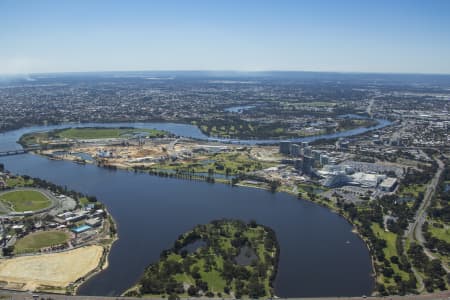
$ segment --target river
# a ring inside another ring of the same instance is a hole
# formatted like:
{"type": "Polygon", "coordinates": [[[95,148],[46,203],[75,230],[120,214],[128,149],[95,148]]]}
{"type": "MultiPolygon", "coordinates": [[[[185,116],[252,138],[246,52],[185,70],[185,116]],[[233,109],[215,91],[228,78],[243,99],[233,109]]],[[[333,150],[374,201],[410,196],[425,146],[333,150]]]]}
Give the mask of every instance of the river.
{"type": "MultiPolygon", "coordinates": [[[[114,171],[90,165],[81,165],[66,161],[56,161],[30,154],[0,158],[0,162],[5,164],[7,169],[15,173],[39,177],[75,190],[95,196],[107,206],[118,225],[119,240],[113,245],[109,258],[109,267],[89,280],[79,288],[79,293],[86,295],[118,295],[136,282],[147,265],[158,260],[161,251],[170,247],[180,234],[191,229],[197,224],[206,223],[218,218],[232,218],[246,220],[254,220],[275,229],[281,249],[278,273],[275,283],[276,295],[282,297],[351,296],[369,295],[374,285],[370,258],[367,248],[361,239],[351,231],[351,225],[341,217],[320,206],[283,193],[273,194],[263,190],[152,176],[141,173],[134,173],[120,170],[114,171]]],[[[165,123],[137,124],[85,124],[81,126],[133,126],[168,130],[178,135],[202,138],[201,133],[195,126],[165,123]]],[[[55,129],[62,126],[42,126],[22,129],[0,134],[0,151],[21,148],[15,143],[21,135],[27,132],[55,129]]]]}

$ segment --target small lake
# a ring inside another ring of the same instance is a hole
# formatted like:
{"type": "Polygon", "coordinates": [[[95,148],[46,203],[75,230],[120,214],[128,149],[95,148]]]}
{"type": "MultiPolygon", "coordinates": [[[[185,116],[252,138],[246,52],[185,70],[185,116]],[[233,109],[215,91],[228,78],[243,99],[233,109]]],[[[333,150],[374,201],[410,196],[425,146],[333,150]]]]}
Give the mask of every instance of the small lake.
{"type": "Polygon", "coordinates": [[[189,254],[196,252],[197,250],[206,246],[208,244],[203,240],[200,239],[188,244],[180,249],[180,252],[185,251],[189,254]]]}
{"type": "Polygon", "coordinates": [[[258,259],[258,258],[254,250],[250,247],[246,245],[241,248],[237,257],[235,257],[235,261],[238,265],[242,266],[246,266],[250,265],[253,261],[254,260],[258,259]]]}
{"type": "Polygon", "coordinates": [[[247,105],[245,106],[235,106],[224,109],[225,112],[242,113],[246,110],[247,110],[257,107],[254,105],[247,105]]]}

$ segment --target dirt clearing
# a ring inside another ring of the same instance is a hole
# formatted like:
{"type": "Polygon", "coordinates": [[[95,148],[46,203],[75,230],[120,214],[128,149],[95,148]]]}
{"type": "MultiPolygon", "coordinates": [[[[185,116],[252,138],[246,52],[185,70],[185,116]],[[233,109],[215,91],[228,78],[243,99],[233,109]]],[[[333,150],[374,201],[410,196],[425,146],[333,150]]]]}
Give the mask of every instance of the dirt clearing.
{"type": "Polygon", "coordinates": [[[89,246],[58,253],[28,256],[0,260],[0,281],[2,284],[2,288],[9,288],[23,290],[34,290],[51,287],[56,288],[64,288],[95,269],[100,263],[103,253],[103,247],[99,246],[89,246]]]}

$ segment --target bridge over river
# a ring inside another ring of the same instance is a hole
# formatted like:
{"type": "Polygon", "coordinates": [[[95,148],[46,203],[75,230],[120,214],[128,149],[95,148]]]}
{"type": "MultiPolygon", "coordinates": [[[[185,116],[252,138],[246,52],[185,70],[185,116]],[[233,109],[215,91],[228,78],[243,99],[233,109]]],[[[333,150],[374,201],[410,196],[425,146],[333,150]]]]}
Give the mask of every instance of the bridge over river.
{"type": "Polygon", "coordinates": [[[0,152],[0,156],[8,156],[24,154],[30,151],[22,149],[20,150],[3,151],[0,152]]]}
{"type": "Polygon", "coordinates": [[[40,147],[34,147],[32,148],[19,149],[11,150],[6,150],[0,151],[0,157],[5,156],[9,156],[25,154],[31,151],[41,150],[40,149],[40,147]]]}

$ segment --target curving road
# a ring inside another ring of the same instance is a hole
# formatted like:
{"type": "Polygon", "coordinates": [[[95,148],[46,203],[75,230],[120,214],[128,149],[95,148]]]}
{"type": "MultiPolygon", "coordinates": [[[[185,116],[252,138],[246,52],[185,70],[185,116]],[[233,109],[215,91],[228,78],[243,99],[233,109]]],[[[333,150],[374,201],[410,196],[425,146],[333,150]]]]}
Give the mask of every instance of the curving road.
{"type": "Polygon", "coordinates": [[[408,236],[416,241],[423,246],[425,239],[422,232],[422,228],[425,221],[426,221],[427,211],[428,208],[439,183],[439,180],[445,167],[444,163],[438,158],[434,158],[438,165],[438,169],[432,179],[428,184],[426,190],[424,194],[424,198],[419,208],[416,213],[415,220],[409,228],[408,236]]]}
{"type": "MultiPolygon", "coordinates": [[[[406,238],[410,241],[414,241],[423,247],[425,254],[431,259],[437,259],[424,245],[426,241],[423,235],[423,224],[425,223],[427,215],[427,210],[429,206],[437,188],[441,176],[445,166],[444,162],[437,157],[434,158],[438,165],[438,168],[434,176],[427,186],[426,190],[424,194],[424,198],[419,208],[416,213],[414,220],[410,225],[405,233],[406,238]]],[[[419,283],[419,291],[423,290],[424,288],[423,280],[413,266],[412,268],[415,276],[419,283]]],[[[444,269],[449,273],[449,267],[442,263],[444,269]]]]}
{"type": "MultiPolygon", "coordinates": [[[[426,240],[423,234],[423,224],[425,223],[427,215],[427,210],[435,193],[439,183],[439,180],[441,176],[445,166],[444,162],[437,158],[434,158],[438,164],[438,169],[435,175],[427,188],[424,198],[424,208],[416,218],[416,225],[414,228],[414,238],[424,249],[425,254],[431,259],[436,259],[437,257],[433,254],[426,248],[424,244],[425,244],[426,240]]],[[[449,267],[442,261],[442,265],[446,272],[449,273],[449,267]]]]}

